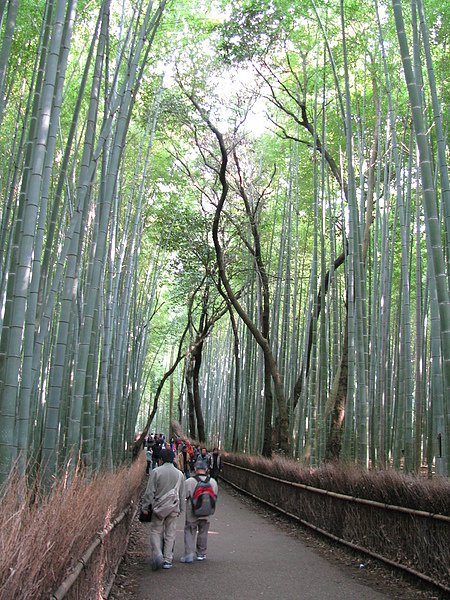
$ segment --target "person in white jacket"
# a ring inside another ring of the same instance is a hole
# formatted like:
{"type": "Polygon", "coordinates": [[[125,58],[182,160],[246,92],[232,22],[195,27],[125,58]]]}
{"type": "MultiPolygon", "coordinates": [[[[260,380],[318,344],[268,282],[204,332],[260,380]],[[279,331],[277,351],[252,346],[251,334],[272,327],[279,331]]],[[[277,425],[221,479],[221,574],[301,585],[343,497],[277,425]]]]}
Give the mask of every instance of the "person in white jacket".
{"type": "Polygon", "coordinates": [[[172,565],[176,531],[176,521],[180,514],[184,512],[185,504],[185,477],[174,465],[174,452],[168,449],[162,449],[161,454],[162,465],[151,471],[142,503],[142,512],[147,513],[169,490],[178,489],[179,500],[174,510],[164,518],[160,518],[153,512],[150,524],[150,542],[152,553],[152,569],[157,570],[162,567],[164,569],[170,569],[172,565]]]}

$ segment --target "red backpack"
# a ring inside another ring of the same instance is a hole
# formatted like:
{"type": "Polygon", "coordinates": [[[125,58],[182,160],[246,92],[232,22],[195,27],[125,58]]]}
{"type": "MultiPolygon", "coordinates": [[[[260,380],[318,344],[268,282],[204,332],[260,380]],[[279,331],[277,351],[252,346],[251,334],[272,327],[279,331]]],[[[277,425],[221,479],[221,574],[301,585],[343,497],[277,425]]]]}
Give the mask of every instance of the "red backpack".
{"type": "Polygon", "coordinates": [[[197,484],[191,498],[191,502],[194,515],[198,517],[203,517],[212,515],[215,511],[216,500],[216,496],[210,482],[210,478],[208,475],[204,481],[197,475],[195,477],[197,484]]]}

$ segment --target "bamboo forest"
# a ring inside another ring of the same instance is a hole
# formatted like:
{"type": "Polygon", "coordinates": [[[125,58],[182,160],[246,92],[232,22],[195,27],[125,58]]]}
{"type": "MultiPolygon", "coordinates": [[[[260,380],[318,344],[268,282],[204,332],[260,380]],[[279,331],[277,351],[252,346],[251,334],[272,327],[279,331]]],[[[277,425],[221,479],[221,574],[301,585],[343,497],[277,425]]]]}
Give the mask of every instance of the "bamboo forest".
{"type": "Polygon", "coordinates": [[[174,421],[193,439],[224,450],[270,457],[281,453],[313,468],[329,461],[344,461],[372,469],[394,469],[430,477],[449,475],[450,373],[450,193],[448,169],[449,35],[450,4],[433,0],[304,0],[132,0],[4,0],[0,2],[1,36],[0,67],[0,483],[7,479],[13,467],[49,486],[60,473],[81,468],[87,473],[110,471],[131,460],[138,444],[149,432],[168,431],[174,421]]]}

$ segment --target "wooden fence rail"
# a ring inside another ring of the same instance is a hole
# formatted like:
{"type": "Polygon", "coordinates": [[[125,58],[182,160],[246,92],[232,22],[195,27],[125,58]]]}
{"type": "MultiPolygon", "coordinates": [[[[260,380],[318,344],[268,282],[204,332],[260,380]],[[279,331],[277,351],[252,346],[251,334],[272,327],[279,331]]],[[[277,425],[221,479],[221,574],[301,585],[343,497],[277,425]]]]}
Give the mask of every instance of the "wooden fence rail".
{"type": "Polygon", "coordinates": [[[136,512],[135,502],[131,502],[104,530],[98,533],[95,539],[83,555],[77,560],[77,564],[55,592],[50,596],[50,600],[69,600],[81,598],[107,598],[113,582],[121,559],[126,549],[131,522],[136,512]]]}

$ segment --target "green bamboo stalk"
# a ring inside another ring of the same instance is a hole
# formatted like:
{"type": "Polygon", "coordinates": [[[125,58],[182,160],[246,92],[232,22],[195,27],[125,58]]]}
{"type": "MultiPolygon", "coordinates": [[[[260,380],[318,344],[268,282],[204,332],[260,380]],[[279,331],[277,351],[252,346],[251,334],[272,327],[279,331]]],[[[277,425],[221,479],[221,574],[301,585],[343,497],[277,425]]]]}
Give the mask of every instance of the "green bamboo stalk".
{"type": "Polygon", "coordinates": [[[47,214],[51,176],[56,146],[57,132],[59,126],[63,93],[63,89],[75,15],[75,1],[67,4],[67,14],[61,39],[61,49],[59,53],[59,62],[56,76],[51,120],[47,136],[47,148],[44,160],[39,205],[39,216],[37,222],[31,269],[32,273],[28,294],[24,328],[23,351],[19,397],[18,432],[18,446],[21,456],[21,473],[25,472],[29,444],[31,401],[33,387],[36,391],[37,385],[33,386],[33,367],[35,348],[35,334],[37,327],[36,321],[41,270],[41,263],[44,240],[45,223],[47,214]]]}
{"type": "Polygon", "coordinates": [[[111,146],[111,153],[108,164],[108,172],[105,182],[104,193],[99,202],[99,226],[93,262],[92,280],[86,293],[86,299],[84,307],[83,324],[79,346],[79,359],[74,378],[74,383],[68,439],[69,451],[74,463],[77,456],[80,440],[81,414],[84,396],[85,380],[93,322],[93,315],[105,262],[106,243],[111,204],[115,192],[117,176],[127,134],[131,114],[135,101],[137,91],[142,80],[142,68],[139,64],[140,59],[144,61],[149,52],[166,2],[161,2],[159,8],[152,15],[152,4],[148,4],[139,32],[135,50],[130,60],[126,77],[117,95],[120,105],[115,133],[111,146]]]}
{"type": "Polygon", "coordinates": [[[345,27],[344,4],[342,0],[340,3],[345,85],[345,108],[346,150],[348,181],[349,227],[349,265],[348,272],[349,280],[348,295],[349,317],[349,394],[355,394],[355,403],[357,454],[358,463],[367,466],[368,454],[367,391],[367,372],[365,343],[366,335],[366,319],[364,305],[364,293],[365,271],[363,262],[359,211],[357,206],[355,180],[353,161],[353,141],[348,61],[347,53],[345,27]],[[353,386],[353,362],[355,367],[354,372],[356,390],[353,386]]]}
{"type": "Polygon", "coordinates": [[[446,146],[442,113],[442,109],[440,105],[434,71],[428,27],[423,2],[422,0],[416,0],[419,14],[420,25],[420,29],[422,36],[422,43],[426,61],[427,71],[433,110],[434,122],[436,130],[436,136],[440,182],[440,188],[442,199],[442,203],[445,221],[446,239],[446,248],[447,270],[450,277],[449,259],[450,261],[450,186],[448,168],[446,156],[446,146]]]}
{"type": "MultiPolygon", "coordinates": [[[[445,267],[442,243],[440,222],[437,207],[437,198],[433,180],[432,161],[419,92],[413,71],[405,29],[401,5],[399,0],[392,0],[397,34],[401,55],[405,79],[407,85],[419,155],[419,161],[421,173],[423,199],[425,218],[426,234],[430,241],[431,257],[433,265],[433,276],[439,311],[440,333],[442,353],[444,393],[447,398],[450,394],[450,304],[448,278],[445,267]]],[[[446,455],[448,443],[444,417],[437,433],[442,453],[439,474],[448,474],[448,459],[446,455]]]]}
{"type": "MultiPolygon", "coordinates": [[[[0,413],[2,417],[2,438],[0,442],[0,478],[4,477],[8,472],[17,447],[17,440],[15,436],[15,417],[19,387],[19,377],[21,362],[22,341],[32,263],[40,201],[40,194],[43,175],[42,171],[48,143],[47,139],[49,122],[52,112],[53,92],[57,74],[57,58],[63,31],[65,2],[58,0],[56,6],[48,55],[45,64],[45,72],[43,76],[42,92],[36,112],[36,125],[30,145],[30,150],[25,168],[30,175],[25,178],[26,183],[23,189],[23,219],[20,226],[17,220],[16,230],[20,234],[16,249],[17,260],[13,266],[14,276],[10,278],[9,311],[2,330],[2,350],[4,350],[4,360],[1,371],[1,388],[0,413]]],[[[42,56],[46,55],[46,48],[44,47],[42,56]]]]}
{"type": "Polygon", "coordinates": [[[67,403],[62,407],[65,390],[67,393],[67,367],[70,363],[70,332],[74,315],[78,282],[78,274],[81,260],[80,251],[84,237],[83,218],[91,187],[92,173],[91,166],[92,150],[94,143],[95,127],[99,106],[100,80],[106,42],[107,10],[109,0],[100,9],[99,18],[102,22],[93,74],[88,112],[86,119],[86,131],[77,188],[77,202],[64,247],[58,262],[58,267],[44,307],[38,344],[42,344],[50,322],[64,266],[63,260],[67,257],[63,288],[61,293],[58,331],[49,376],[49,383],[46,407],[46,415],[42,446],[42,461],[44,466],[43,481],[51,481],[59,463],[65,464],[66,455],[58,456],[58,451],[65,447],[65,436],[61,436],[58,443],[60,423],[64,423],[63,430],[67,427],[67,423],[61,411],[66,409],[67,403]]]}
{"type": "MultiPolygon", "coordinates": [[[[2,124],[6,106],[5,99],[6,101],[5,87],[8,63],[10,55],[13,36],[16,24],[16,20],[19,4],[19,0],[11,0],[8,4],[8,8],[4,34],[3,37],[0,54],[0,128],[2,124]]],[[[3,1],[3,9],[5,4],[3,1]]]]}

